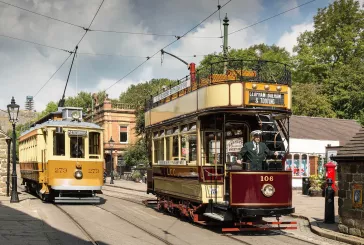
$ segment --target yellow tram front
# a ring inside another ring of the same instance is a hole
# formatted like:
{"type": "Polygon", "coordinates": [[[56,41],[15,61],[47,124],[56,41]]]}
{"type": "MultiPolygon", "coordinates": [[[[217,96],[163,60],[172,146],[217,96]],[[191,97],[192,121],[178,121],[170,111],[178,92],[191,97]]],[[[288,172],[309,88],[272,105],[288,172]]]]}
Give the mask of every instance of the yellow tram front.
{"type": "Polygon", "coordinates": [[[48,118],[44,119],[37,123],[20,137],[19,152],[21,176],[25,185],[29,190],[34,191],[43,199],[53,200],[57,202],[100,203],[100,198],[95,195],[100,192],[103,184],[103,166],[104,162],[103,151],[103,129],[95,124],[81,121],[82,112],[80,108],[62,108],[59,112],[54,113],[48,118]]]}
{"type": "Polygon", "coordinates": [[[159,200],[159,207],[169,210],[179,209],[182,215],[186,215],[199,222],[208,218],[221,221],[238,221],[245,217],[259,217],[287,215],[295,211],[292,205],[292,172],[285,171],[284,158],[288,151],[289,131],[289,117],[291,113],[291,79],[289,70],[285,64],[260,60],[230,60],[215,63],[180,81],[178,85],[153,97],[149,102],[145,115],[145,124],[150,147],[150,158],[152,165],[148,175],[148,192],[155,193],[159,200]],[[270,150],[278,152],[279,158],[271,157],[265,159],[261,171],[251,171],[246,165],[237,163],[239,152],[244,143],[251,141],[250,132],[259,129],[262,133],[262,140],[270,150]],[[274,194],[267,193],[267,186],[274,188],[274,194]]]}

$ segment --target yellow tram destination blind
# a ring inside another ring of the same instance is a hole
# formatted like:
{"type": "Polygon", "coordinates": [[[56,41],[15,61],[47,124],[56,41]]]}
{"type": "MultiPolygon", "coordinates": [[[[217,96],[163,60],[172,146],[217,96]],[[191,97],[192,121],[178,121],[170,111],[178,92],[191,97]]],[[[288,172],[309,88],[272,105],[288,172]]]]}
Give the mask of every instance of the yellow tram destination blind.
{"type": "Polygon", "coordinates": [[[279,93],[275,93],[259,92],[250,91],[249,94],[249,103],[262,104],[285,105],[284,104],[284,94],[279,93]]]}

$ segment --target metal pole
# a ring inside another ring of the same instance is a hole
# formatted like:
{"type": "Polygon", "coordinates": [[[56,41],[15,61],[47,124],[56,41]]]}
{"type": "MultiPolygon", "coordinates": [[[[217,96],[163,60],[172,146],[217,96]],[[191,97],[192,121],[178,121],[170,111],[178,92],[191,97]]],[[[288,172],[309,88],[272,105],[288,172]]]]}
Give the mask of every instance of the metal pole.
{"type": "Polygon", "coordinates": [[[19,201],[17,190],[17,181],[16,164],[16,138],[15,123],[13,123],[13,157],[12,155],[13,160],[13,164],[12,181],[12,190],[10,203],[18,203],[19,201]]]}
{"type": "Polygon", "coordinates": [[[8,150],[7,167],[7,183],[6,181],[7,187],[7,194],[6,194],[9,198],[10,182],[10,154],[11,140],[12,140],[11,138],[7,138],[6,141],[8,146],[8,150]]]}
{"type": "Polygon", "coordinates": [[[224,32],[223,49],[224,63],[224,69],[223,74],[226,74],[227,70],[228,63],[227,60],[228,42],[228,30],[229,20],[226,13],[226,15],[223,21],[224,23],[224,32]]]}
{"type": "Polygon", "coordinates": [[[114,169],[113,158],[112,151],[113,153],[113,148],[111,148],[111,177],[110,184],[114,184],[114,177],[113,173],[114,169]]]}

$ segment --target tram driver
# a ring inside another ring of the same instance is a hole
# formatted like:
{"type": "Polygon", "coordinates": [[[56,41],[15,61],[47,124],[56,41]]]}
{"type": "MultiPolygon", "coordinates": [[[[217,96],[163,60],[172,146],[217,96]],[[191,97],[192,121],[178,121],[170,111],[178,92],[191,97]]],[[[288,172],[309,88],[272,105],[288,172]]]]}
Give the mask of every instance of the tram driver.
{"type": "Polygon", "coordinates": [[[268,156],[278,156],[278,152],[273,152],[269,150],[265,143],[261,142],[261,138],[262,131],[258,130],[256,130],[251,132],[252,141],[245,143],[244,145],[241,149],[238,155],[238,159],[237,162],[240,163],[244,160],[249,163],[250,163],[250,169],[248,170],[262,170],[263,162],[267,157],[268,156]]]}

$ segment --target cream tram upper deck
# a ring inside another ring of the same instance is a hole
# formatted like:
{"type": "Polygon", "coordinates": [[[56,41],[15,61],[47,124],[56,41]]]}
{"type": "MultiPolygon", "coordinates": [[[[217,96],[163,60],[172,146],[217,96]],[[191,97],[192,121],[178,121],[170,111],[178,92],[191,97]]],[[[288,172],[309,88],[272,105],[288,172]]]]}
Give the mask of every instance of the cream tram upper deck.
{"type": "Polygon", "coordinates": [[[177,85],[159,93],[158,95],[152,97],[147,103],[145,117],[145,124],[147,128],[163,122],[191,115],[224,108],[226,110],[238,110],[240,113],[253,114],[257,112],[273,112],[277,114],[287,115],[290,114],[292,97],[291,92],[291,74],[287,65],[277,62],[273,62],[261,60],[231,60],[227,62],[226,61],[218,62],[202,68],[193,74],[179,81],[177,85]],[[226,70],[223,74],[225,64],[226,70]]]}

